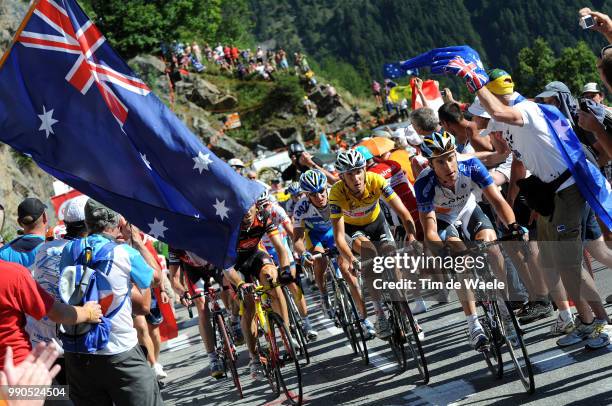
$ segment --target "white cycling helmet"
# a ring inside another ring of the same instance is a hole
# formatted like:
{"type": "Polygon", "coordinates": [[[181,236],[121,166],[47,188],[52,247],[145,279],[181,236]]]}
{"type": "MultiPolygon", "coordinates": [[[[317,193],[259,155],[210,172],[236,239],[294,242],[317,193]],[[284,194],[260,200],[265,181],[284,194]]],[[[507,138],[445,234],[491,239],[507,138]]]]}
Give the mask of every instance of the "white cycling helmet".
{"type": "Polygon", "coordinates": [[[365,168],[366,164],[366,160],[360,152],[356,150],[350,149],[351,150],[341,151],[337,154],[335,165],[339,173],[343,173],[351,171],[355,169],[365,168]]]}

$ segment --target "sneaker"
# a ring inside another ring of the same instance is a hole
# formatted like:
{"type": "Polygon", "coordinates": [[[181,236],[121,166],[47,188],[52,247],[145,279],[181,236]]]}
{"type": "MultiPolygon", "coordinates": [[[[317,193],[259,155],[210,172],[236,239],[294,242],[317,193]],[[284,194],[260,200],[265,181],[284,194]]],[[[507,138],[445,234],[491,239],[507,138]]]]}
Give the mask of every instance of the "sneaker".
{"type": "Polygon", "coordinates": [[[612,295],[610,295],[605,298],[607,299],[605,299],[607,304],[612,304],[612,295]]]}
{"type": "Polygon", "coordinates": [[[167,377],[167,373],[163,370],[163,366],[159,363],[158,364],[157,362],[153,364],[152,369],[153,369],[158,380],[162,379],[167,377]]]}
{"type": "Polygon", "coordinates": [[[552,316],[553,312],[553,308],[550,303],[544,304],[541,302],[535,302],[527,306],[522,314],[519,319],[520,324],[528,324],[536,321],[540,319],[545,318],[552,316]]]}
{"type": "Polygon", "coordinates": [[[419,341],[423,341],[425,339],[425,335],[424,331],[421,327],[417,320],[415,318],[415,326],[417,331],[417,335],[419,339],[419,341]]]}
{"type": "Polygon", "coordinates": [[[557,346],[564,347],[574,345],[588,339],[590,335],[594,329],[594,323],[587,325],[582,323],[579,317],[576,317],[575,322],[575,327],[573,331],[565,336],[557,340],[557,346]]]}
{"type": "Polygon", "coordinates": [[[224,369],[222,362],[217,358],[210,360],[210,366],[211,376],[216,379],[219,379],[223,377],[225,372],[224,369]]]}
{"type": "Polygon", "coordinates": [[[556,336],[565,335],[571,333],[576,327],[573,317],[566,321],[559,315],[556,319],[555,324],[551,327],[549,335],[556,336]]]}
{"type": "Polygon", "coordinates": [[[502,322],[505,336],[508,340],[513,348],[518,348],[520,344],[518,339],[517,332],[515,328],[512,320],[510,316],[505,316],[507,317],[502,317],[502,322]]]}
{"type": "Polygon", "coordinates": [[[470,343],[473,349],[480,352],[482,351],[488,342],[488,340],[480,324],[475,324],[469,328],[469,333],[470,343]]]}
{"type": "Polygon", "coordinates": [[[375,325],[375,333],[377,337],[383,340],[384,340],[388,339],[391,335],[392,333],[387,319],[383,316],[381,317],[379,316],[376,321],[374,327],[375,325]]]}
{"type": "Polygon", "coordinates": [[[427,306],[425,302],[422,298],[419,298],[415,300],[415,302],[414,306],[412,310],[413,315],[416,315],[421,314],[427,312],[427,306]]]}
{"type": "Polygon", "coordinates": [[[530,307],[532,306],[534,302],[527,302],[523,304],[519,310],[515,313],[518,318],[523,317],[527,315],[530,307]]]}
{"type": "Polygon", "coordinates": [[[260,362],[255,360],[251,359],[248,365],[250,372],[251,378],[255,381],[262,381],[266,379],[265,374],[263,370],[263,367],[260,362]]]}
{"type": "Polygon", "coordinates": [[[593,322],[594,327],[592,332],[589,336],[585,343],[585,347],[589,349],[599,349],[607,346],[610,342],[609,335],[603,330],[607,324],[606,320],[595,319],[593,322]]]}
{"type": "Polygon", "coordinates": [[[371,322],[366,318],[367,319],[362,320],[361,323],[364,334],[366,339],[369,339],[375,336],[375,329],[371,322]]]}
{"type": "Polygon", "coordinates": [[[521,310],[521,309],[527,305],[528,305],[529,302],[511,301],[510,300],[509,305],[510,309],[513,311],[521,310]]]}
{"type": "Polygon", "coordinates": [[[231,327],[233,335],[235,345],[238,346],[244,344],[244,337],[241,330],[240,322],[241,321],[237,320],[232,323],[231,327]]]}
{"type": "Polygon", "coordinates": [[[313,328],[308,318],[305,318],[304,321],[303,329],[306,335],[306,337],[308,341],[312,341],[316,340],[318,336],[318,332],[313,328]]]}

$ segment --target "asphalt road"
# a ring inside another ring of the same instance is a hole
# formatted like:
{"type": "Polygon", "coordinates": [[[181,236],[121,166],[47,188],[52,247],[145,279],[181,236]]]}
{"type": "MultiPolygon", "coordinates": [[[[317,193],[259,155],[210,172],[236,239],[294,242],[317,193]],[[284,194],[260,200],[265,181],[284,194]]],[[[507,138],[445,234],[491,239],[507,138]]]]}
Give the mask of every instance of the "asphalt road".
{"type": "MultiPolygon", "coordinates": [[[[352,351],[342,331],[334,326],[332,321],[322,314],[314,299],[315,295],[309,294],[309,310],[319,332],[318,340],[310,344],[311,364],[302,368],[302,377],[306,404],[319,405],[487,405],[491,404],[568,405],[612,405],[612,345],[596,351],[586,350],[582,345],[561,349],[555,345],[556,339],[547,335],[554,321],[553,317],[524,326],[526,342],[535,371],[536,394],[526,394],[510,362],[510,355],[504,349],[505,373],[501,380],[495,379],[488,371],[482,355],[472,350],[467,340],[466,323],[457,301],[433,306],[418,318],[426,333],[424,348],[431,376],[429,385],[419,385],[419,376],[413,364],[404,372],[399,371],[387,343],[378,339],[368,341],[371,363],[367,367],[352,351]]],[[[274,399],[266,382],[252,383],[247,370],[248,355],[244,346],[240,347],[239,366],[245,397],[241,401],[229,379],[215,380],[209,376],[208,361],[199,336],[195,319],[189,320],[183,308],[177,311],[180,327],[179,336],[163,346],[161,361],[169,375],[164,381],[163,396],[168,405],[283,405],[283,397],[274,399]]],[[[612,292],[612,272],[600,266],[595,269],[598,287],[603,298],[612,292]]],[[[612,305],[608,305],[608,313],[612,314],[612,305]]]]}

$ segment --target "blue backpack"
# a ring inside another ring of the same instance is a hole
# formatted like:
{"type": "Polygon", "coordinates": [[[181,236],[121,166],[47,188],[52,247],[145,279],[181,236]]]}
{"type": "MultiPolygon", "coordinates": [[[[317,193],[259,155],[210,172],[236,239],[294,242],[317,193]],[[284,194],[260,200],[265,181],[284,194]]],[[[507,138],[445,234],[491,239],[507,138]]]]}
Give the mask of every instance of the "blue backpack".
{"type": "MultiPolygon", "coordinates": [[[[61,270],[59,277],[59,294],[64,303],[75,306],[81,306],[90,301],[99,302],[99,288],[106,280],[106,276],[112,265],[114,248],[118,245],[114,242],[108,242],[94,253],[91,247],[87,245],[87,239],[74,241],[70,251],[74,265],[67,266],[61,270]]],[[[64,351],[82,353],[94,353],[107,347],[111,329],[111,320],[121,308],[129,295],[129,290],[120,304],[111,312],[107,315],[102,317],[100,324],[83,323],[75,325],[58,325],[58,337],[62,342],[64,351]]]]}

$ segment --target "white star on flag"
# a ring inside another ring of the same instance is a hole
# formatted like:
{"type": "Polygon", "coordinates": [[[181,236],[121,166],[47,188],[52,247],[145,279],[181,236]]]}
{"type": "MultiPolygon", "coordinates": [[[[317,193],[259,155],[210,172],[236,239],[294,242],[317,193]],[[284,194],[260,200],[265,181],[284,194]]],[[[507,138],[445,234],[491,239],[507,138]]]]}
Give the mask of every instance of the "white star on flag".
{"type": "Polygon", "coordinates": [[[200,151],[196,157],[192,158],[195,163],[194,167],[192,168],[198,170],[201,174],[203,170],[209,170],[209,166],[212,162],[213,161],[209,158],[210,154],[205,154],[200,151]]]}
{"type": "Polygon", "coordinates": [[[144,154],[140,153],[141,158],[149,170],[152,170],[150,163],[147,159],[146,154],[144,154]]]}
{"type": "Polygon", "coordinates": [[[150,228],[148,234],[152,236],[157,239],[164,236],[165,231],[169,229],[168,228],[164,226],[164,220],[159,221],[157,218],[154,218],[154,223],[147,223],[150,228]]]}
{"type": "Polygon", "coordinates": [[[39,130],[43,130],[46,134],[46,138],[48,138],[50,134],[54,134],[52,126],[58,122],[58,120],[53,119],[52,114],[53,116],[54,108],[46,112],[46,106],[43,105],[43,114],[39,114],[38,116],[41,120],[41,124],[39,130]]]}
{"type": "Polygon", "coordinates": [[[225,200],[219,201],[218,199],[214,199],[216,200],[216,204],[212,206],[214,207],[216,211],[216,215],[220,216],[222,221],[225,217],[228,217],[227,213],[229,210],[229,208],[225,207],[225,200]]]}

